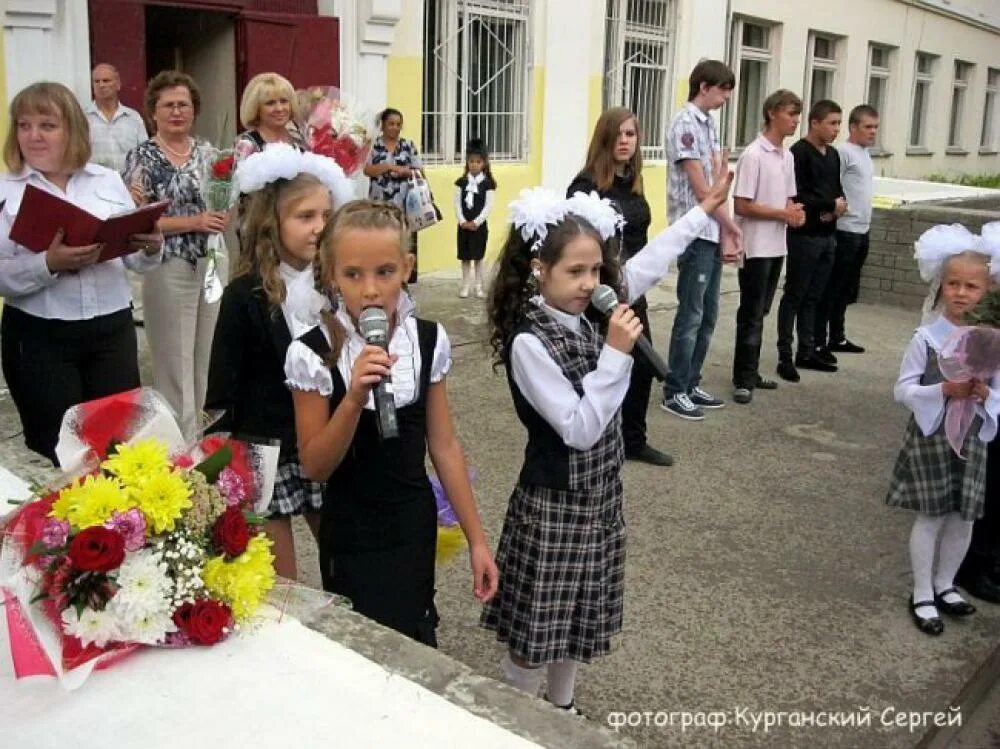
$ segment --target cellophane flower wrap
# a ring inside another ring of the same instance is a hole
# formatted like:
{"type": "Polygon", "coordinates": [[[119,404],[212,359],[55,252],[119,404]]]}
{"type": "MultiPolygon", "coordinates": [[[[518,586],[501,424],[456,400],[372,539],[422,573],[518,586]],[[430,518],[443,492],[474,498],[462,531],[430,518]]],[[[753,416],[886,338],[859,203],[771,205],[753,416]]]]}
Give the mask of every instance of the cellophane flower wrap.
{"type": "MultiPolygon", "coordinates": [[[[203,152],[204,168],[201,178],[201,194],[207,211],[218,212],[227,212],[235,205],[238,195],[235,189],[234,177],[236,162],[236,153],[231,149],[220,149],[207,145],[203,152]]],[[[219,259],[226,251],[225,239],[222,233],[213,233],[208,235],[207,246],[208,265],[203,287],[206,302],[213,303],[221,299],[224,284],[219,273],[219,259]]]]}
{"type": "Polygon", "coordinates": [[[329,157],[339,164],[347,176],[354,176],[366,162],[372,146],[373,132],[369,124],[371,118],[357,106],[344,97],[336,87],[316,86],[299,92],[301,110],[305,113],[304,132],[309,149],[314,153],[329,157]]]}
{"type": "Polygon", "coordinates": [[[275,580],[271,543],[259,528],[264,518],[256,511],[269,500],[278,451],[219,436],[209,436],[185,448],[169,411],[155,391],[137,390],[71,408],[64,417],[62,446],[75,440],[63,454],[74,456],[76,477],[62,487],[42,492],[6,518],[0,558],[0,591],[3,595],[15,676],[56,675],[68,689],[81,685],[94,668],[104,668],[140,646],[211,646],[252,620],[275,580]]]}

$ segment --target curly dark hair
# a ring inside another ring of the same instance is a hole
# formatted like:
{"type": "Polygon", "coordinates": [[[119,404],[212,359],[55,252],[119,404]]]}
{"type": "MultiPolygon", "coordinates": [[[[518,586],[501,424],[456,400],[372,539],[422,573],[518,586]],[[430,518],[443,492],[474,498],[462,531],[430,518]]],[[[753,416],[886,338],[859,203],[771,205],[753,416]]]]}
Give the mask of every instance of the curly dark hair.
{"type": "MultiPolygon", "coordinates": [[[[506,348],[524,317],[529,300],[534,294],[528,283],[531,273],[531,247],[535,238],[525,241],[516,227],[511,227],[498,262],[498,268],[488,298],[488,318],[494,370],[505,363],[506,348]]],[[[591,237],[600,245],[602,253],[601,283],[609,285],[621,296],[619,264],[612,243],[603,241],[597,230],[586,219],[570,214],[550,228],[538,251],[538,260],[548,268],[560,260],[564,249],[569,242],[582,235],[591,237]]]]}

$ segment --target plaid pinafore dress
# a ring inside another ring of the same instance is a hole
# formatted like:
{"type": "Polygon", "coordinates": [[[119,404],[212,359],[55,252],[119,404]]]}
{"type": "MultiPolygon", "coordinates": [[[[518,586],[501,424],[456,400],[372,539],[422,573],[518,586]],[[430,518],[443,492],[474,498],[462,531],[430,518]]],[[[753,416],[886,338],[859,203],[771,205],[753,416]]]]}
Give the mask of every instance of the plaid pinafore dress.
{"type": "MultiPolygon", "coordinates": [[[[621,474],[623,455],[620,414],[616,414],[592,449],[582,451],[559,445],[568,465],[566,489],[525,482],[525,470],[511,495],[496,558],[500,574],[498,593],[482,612],[481,625],[496,632],[498,640],[507,644],[511,652],[532,667],[567,659],[587,662],[610,651],[610,639],[622,629],[626,530],[622,510],[623,492],[621,474]]],[[[521,330],[535,334],[579,394],[583,394],[581,379],[596,368],[603,340],[585,319],[578,334],[571,331],[537,307],[531,306],[521,330]]],[[[510,378],[508,365],[508,379],[522,418],[530,432],[525,464],[531,451],[532,430],[521,409],[529,407],[510,378]]]]}
{"type": "MultiPolygon", "coordinates": [[[[904,434],[903,445],[896,460],[886,500],[886,505],[918,511],[934,517],[957,511],[965,521],[974,521],[982,516],[984,507],[987,454],[987,446],[978,436],[983,420],[978,416],[974,419],[963,446],[964,459],[955,454],[947,439],[943,421],[932,436],[925,436],[911,414],[904,434]]],[[[927,343],[927,361],[920,385],[935,385],[944,381],[938,362],[937,352],[927,343]]]]}

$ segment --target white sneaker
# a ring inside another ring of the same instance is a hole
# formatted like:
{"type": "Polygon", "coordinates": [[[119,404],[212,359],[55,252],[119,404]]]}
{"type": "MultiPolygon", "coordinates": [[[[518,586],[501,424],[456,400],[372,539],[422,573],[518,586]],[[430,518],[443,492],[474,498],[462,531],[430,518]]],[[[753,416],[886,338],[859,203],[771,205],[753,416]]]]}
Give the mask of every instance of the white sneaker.
{"type": "Polygon", "coordinates": [[[461,298],[468,298],[470,293],[470,288],[468,284],[463,284],[460,289],[458,296],[461,298]]]}
{"type": "Polygon", "coordinates": [[[486,292],[481,284],[477,284],[475,288],[475,297],[482,299],[486,297],[486,292]]]}

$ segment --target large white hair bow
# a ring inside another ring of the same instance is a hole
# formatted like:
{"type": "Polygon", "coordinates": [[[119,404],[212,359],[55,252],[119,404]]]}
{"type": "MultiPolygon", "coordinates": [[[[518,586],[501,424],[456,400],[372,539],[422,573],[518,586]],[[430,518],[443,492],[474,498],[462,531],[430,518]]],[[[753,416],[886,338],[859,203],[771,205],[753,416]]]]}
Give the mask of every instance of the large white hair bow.
{"type": "Polygon", "coordinates": [[[938,279],[943,265],[946,259],[961,252],[980,250],[982,240],[960,224],[942,225],[932,226],[916,240],[914,257],[917,261],[921,277],[929,283],[938,279]]]}
{"type": "Polygon", "coordinates": [[[624,218],[614,207],[609,199],[600,197],[596,191],[586,193],[579,191],[566,200],[566,211],[587,220],[598,232],[605,241],[613,237],[625,224],[624,218]]]}
{"type": "Polygon", "coordinates": [[[511,203],[509,207],[512,223],[520,232],[525,242],[531,241],[533,236],[542,241],[547,234],[548,226],[557,224],[566,214],[566,201],[550,190],[540,187],[522,189],[519,194],[519,198],[511,203]]]}
{"type": "Polygon", "coordinates": [[[308,152],[301,152],[289,144],[283,143],[267,144],[262,151],[250,155],[240,162],[237,168],[235,178],[239,191],[243,193],[254,192],[279,179],[293,179],[300,174],[305,173],[311,174],[330,190],[335,209],[355,199],[354,185],[346,176],[342,168],[331,158],[308,152]]]}

